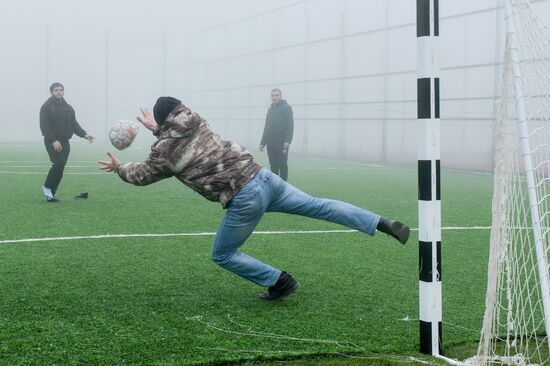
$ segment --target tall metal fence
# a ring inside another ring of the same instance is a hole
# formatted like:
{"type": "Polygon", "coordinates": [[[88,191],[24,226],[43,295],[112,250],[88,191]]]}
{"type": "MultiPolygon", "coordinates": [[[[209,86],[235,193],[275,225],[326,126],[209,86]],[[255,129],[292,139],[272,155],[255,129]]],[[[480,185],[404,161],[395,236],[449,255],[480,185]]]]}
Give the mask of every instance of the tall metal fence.
{"type": "MultiPolygon", "coordinates": [[[[292,150],[312,155],[334,158],[414,164],[416,160],[416,51],[414,2],[394,1],[379,2],[351,1],[299,1],[292,5],[244,19],[193,33],[173,51],[183,57],[174,68],[183,67],[179,77],[169,79],[168,90],[184,96],[195,109],[208,113],[209,118],[224,135],[253,147],[259,143],[271,88],[279,87],[295,111],[296,131],[292,150]]],[[[493,106],[497,91],[501,37],[499,15],[494,1],[464,4],[458,10],[441,8],[441,39],[442,148],[444,165],[472,169],[489,169],[491,165],[493,106]]]]}
{"type": "MultiPolygon", "coordinates": [[[[159,95],[174,95],[205,117],[222,137],[237,141],[252,150],[257,149],[263,128],[271,89],[277,87],[294,110],[295,130],[292,152],[330,158],[416,165],[416,15],[414,2],[400,0],[376,1],[350,0],[304,0],[266,12],[188,34],[178,31],[177,19],[168,32],[148,29],[87,31],[76,40],[68,42],[66,29],[49,28],[37,30],[38,37],[18,41],[33,48],[37,59],[43,60],[41,68],[28,71],[34,76],[25,80],[34,104],[31,109],[23,100],[12,98],[7,90],[0,91],[0,106],[13,116],[17,126],[36,135],[37,110],[47,95],[47,85],[54,80],[65,80],[67,97],[75,107],[80,120],[92,125],[99,137],[104,136],[111,123],[118,118],[134,118],[140,106],[151,106],[159,95]]],[[[503,13],[497,0],[470,0],[458,2],[440,2],[441,141],[442,166],[481,170],[491,170],[494,107],[498,94],[498,84],[503,35],[503,13]]],[[[534,0],[534,5],[543,19],[550,25],[550,0],[534,0]]],[[[0,141],[13,141],[15,132],[6,131],[0,141]]],[[[143,141],[150,141],[144,136],[138,136],[143,141]]]]}

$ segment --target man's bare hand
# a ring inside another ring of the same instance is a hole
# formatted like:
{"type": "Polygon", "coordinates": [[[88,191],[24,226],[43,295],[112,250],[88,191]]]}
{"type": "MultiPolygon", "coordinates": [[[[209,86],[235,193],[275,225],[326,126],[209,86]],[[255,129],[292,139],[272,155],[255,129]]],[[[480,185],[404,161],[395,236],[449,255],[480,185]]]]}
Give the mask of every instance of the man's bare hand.
{"type": "Polygon", "coordinates": [[[94,142],[95,138],[95,137],[89,134],[87,134],[83,137],[87,140],[88,140],[89,144],[90,143],[94,142]]]}
{"type": "Polygon", "coordinates": [[[55,152],[61,152],[63,150],[62,146],[60,142],[56,140],[52,144],[52,146],[55,152]]]}
{"type": "Polygon", "coordinates": [[[107,154],[111,160],[109,161],[97,161],[100,165],[100,169],[105,170],[103,171],[109,172],[116,171],[117,167],[121,164],[121,162],[115,155],[110,152],[107,152],[107,154]]]}
{"type": "Polygon", "coordinates": [[[157,124],[152,113],[146,108],[140,108],[140,110],[142,114],[142,116],[137,116],[137,120],[141,123],[142,123],[144,127],[151,131],[153,131],[157,128],[157,124]]]}

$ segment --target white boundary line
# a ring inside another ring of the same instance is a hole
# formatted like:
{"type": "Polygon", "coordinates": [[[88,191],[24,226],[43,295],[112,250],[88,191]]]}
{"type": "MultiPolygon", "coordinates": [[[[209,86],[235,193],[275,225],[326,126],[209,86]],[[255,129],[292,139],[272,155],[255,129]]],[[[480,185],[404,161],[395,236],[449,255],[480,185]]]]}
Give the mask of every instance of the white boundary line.
{"type": "MultiPolygon", "coordinates": [[[[299,171],[308,171],[312,170],[321,171],[335,171],[354,170],[358,169],[354,167],[295,167],[294,170],[299,171]]],[[[41,175],[48,174],[46,170],[40,172],[32,171],[24,171],[0,170],[0,174],[9,174],[32,175],[41,175]]],[[[4,166],[0,165],[0,168],[4,169],[35,168],[49,169],[52,165],[36,166],[4,166]]],[[[99,165],[95,166],[66,166],[66,168],[85,168],[99,170],[99,165]]],[[[99,174],[94,172],[86,172],[76,173],[66,172],[63,174],[99,174]]]]}
{"type": "MultiPolygon", "coordinates": [[[[0,165],[1,168],[6,169],[11,168],[9,169],[16,168],[14,169],[27,168],[49,168],[53,165],[51,164],[47,165],[8,165],[2,166],[0,165]]],[[[97,164],[93,165],[66,165],[65,168],[97,168],[100,166],[97,164]]]]}
{"type": "MultiPolygon", "coordinates": [[[[33,238],[19,239],[0,240],[0,244],[35,242],[51,241],[72,240],[107,239],[112,238],[146,237],[195,237],[212,236],[216,235],[216,232],[199,232],[195,233],[160,233],[156,234],[152,233],[136,234],[108,234],[84,236],[56,237],[33,238]]],[[[256,231],[252,234],[259,235],[275,235],[298,234],[321,234],[344,233],[354,233],[358,231],[354,230],[290,230],[288,231],[256,231]]],[[[488,230],[492,227],[474,226],[472,227],[443,227],[442,230],[488,230]]],[[[417,231],[418,229],[413,228],[412,231],[417,231]]]]}
{"type": "MultiPolygon", "coordinates": [[[[0,170],[0,174],[29,175],[46,175],[47,171],[38,172],[22,171],[10,171],[0,170]]],[[[330,167],[322,168],[309,168],[295,168],[294,170],[298,171],[305,170],[331,170],[335,171],[350,170],[356,170],[356,168],[328,168],[330,167]]],[[[106,174],[103,172],[64,172],[64,174],[71,175],[95,175],[106,174]]],[[[72,167],[68,166],[68,168],[94,168],[92,167],[72,167]]],[[[43,169],[49,168],[49,166],[45,166],[39,168],[45,168],[43,169]]],[[[99,166],[98,166],[96,170],[99,170],[99,166]]],[[[0,168],[6,168],[1,166],[0,166],[0,168]]],[[[13,168],[18,168],[16,167],[10,167],[13,168]]]]}
{"type": "MultiPolygon", "coordinates": [[[[36,163],[51,164],[49,161],[45,160],[0,160],[0,164],[9,163],[36,163]]],[[[97,161],[83,160],[71,160],[72,163],[97,163],[97,161]]]]}
{"type": "MultiPolygon", "coordinates": [[[[6,171],[1,171],[0,169],[0,174],[9,174],[30,175],[45,175],[49,172],[26,172],[6,171]]],[[[67,175],[106,175],[105,172],[79,172],[81,173],[75,172],[65,172],[62,174],[67,175]]]]}
{"type": "MultiPolygon", "coordinates": [[[[388,169],[416,170],[416,166],[404,165],[384,165],[380,164],[355,161],[348,161],[336,159],[320,158],[310,158],[314,161],[329,162],[348,165],[343,167],[320,167],[298,166],[293,169],[300,171],[305,170],[352,170],[357,169],[357,167],[367,168],[388,169]]],[[[37,161],[27,160],[29,161],[0,160],[0,168],[23,168],[27,167],[34,168],[48,168],[52,165],[45,161],[37,161]],[[1,165],[4,164],[8,164],[11,163],[42,163],[50,165],[38,166],[13,166],[1,165]]],[[[446,171],[457,173],[463,173],[477,175],[491,176],[492,172],[479,171],[473,170],[467,170],[451,168],[445,168],[446,171]]],[[[93,167],[97,166],[97,161],[76,160],[71,163],[90,163],[95,165],[85,166],[67,166],[67,168],[80,168],[93,167]]],[[[41,174],[43,173],[25,172],[0,171],[0,174],[41,174]]],[[[94,173],[65,173],[68,174],[96,174],[94,173]]]]}

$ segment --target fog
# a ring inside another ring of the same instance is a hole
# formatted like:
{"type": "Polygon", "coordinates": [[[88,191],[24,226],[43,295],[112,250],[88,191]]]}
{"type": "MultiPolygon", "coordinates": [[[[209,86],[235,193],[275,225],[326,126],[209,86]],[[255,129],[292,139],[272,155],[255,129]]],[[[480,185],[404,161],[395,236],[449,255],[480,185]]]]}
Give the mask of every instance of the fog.
{"type": "MultiPolygon", "coordinates": [[[[5,86],[1,91],[0,106],[4,114],[0,143],[42,142],[37,116],[41,105],[49,96],[49,85],[56,80],[64,84],[66,100],[75,108],[79,123],[101,143],[105,142],[108,129],[117,119],[134,119],[141,105],[151,108],[159,95],[173,95],[206,118],[221,135],[256,150],[259,143],[272,88],[278,87],[295,112],[295,132],[293,151],[310,155],[352,160],[416,164],[416,2],[407,0],[305,0],[301,1],[219,0],[184,1],[180,0],[97,0],[93,2],[59,0],[3,2],[0,17],[0,78],[5,86]]],[[[503,12],[497,0],[463,0],[459,1],[440,1],[441,150],[443,166],[485,170],[491,167],[493,123],[502,56],[504,29],[503,12]]],[[[550,25],[550,0],[537,0],[533,5],[545,23],[550,25]]],[[[153,138],[141,132],[136,143],[149,143],[153,138]]]]}

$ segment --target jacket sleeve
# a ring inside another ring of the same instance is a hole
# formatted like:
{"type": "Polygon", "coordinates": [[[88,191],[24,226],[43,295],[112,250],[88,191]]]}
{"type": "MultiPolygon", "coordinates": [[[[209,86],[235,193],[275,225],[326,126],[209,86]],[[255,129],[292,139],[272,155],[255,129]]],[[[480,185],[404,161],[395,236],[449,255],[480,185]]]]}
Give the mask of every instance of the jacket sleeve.
{"type": "Polygon", "coordinates": [[[284,142],[291,143],[293,138],[294,126],[293,111],[292,109],[289,105],[288,108],[285,112],[285,118],[286,126],[285,137],[284,142]]]}
{"type": "Polygon", "coordinates": [[[143,186],[151,184],[163,179],[173,176],[173,172],[170,168],[171,165],[168,159],[157,149],[153,147],[153,150],[146,161],[139,163],[128,163],[122,164],[117,167],[117,173],[121,179],[128,183],[139,186],[143,186]]]}
{"type": "Polygon", "coordinates": [[[266,117],[266,121],[265,123],[263,132],[261,140],[260,145],[266,145],[266,141],[267,137],[266,135],[267,125],[267,115],[266,117]]]}
{"type": "Polygon", "coordinates": [[[87,134],[85,130],[80,126],[76,119],[76,117],[74,109],[71,106],[71,123],[73,131],[76,135],[82,138],[87,134]]]}
{"type": "Polygon", "coordinates": [[[41,106],[39,118],[40,122],[40,128],[43,135],[47,141],[51,141],[52,142],[56,140],[57,140],[57,138],[53,133],[50,127],[51,127],[51,121],[49,117],[48,110],[47,106],[45,104],[41,106]]]}

